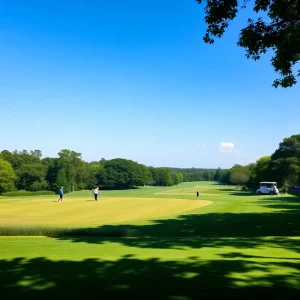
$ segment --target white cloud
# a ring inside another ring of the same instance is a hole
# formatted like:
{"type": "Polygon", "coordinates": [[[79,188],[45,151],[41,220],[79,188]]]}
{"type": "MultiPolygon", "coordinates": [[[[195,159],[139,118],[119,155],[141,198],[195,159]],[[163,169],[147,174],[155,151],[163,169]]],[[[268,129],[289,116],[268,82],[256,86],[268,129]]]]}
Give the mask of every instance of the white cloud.
{"type": "Polygon", "coordinates": [[[235,146],[232,142],[221,142],[218,148],[220,150],[218,151],[224,153],[228,153],[232,152],[235,146]]]}

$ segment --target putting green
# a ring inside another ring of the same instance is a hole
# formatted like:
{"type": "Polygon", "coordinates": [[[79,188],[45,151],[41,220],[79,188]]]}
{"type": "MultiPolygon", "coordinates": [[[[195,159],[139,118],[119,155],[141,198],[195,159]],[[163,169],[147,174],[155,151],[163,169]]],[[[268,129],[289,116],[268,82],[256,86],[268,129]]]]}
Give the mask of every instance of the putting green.
{"type": "Polygon", "coordinates": [[[2,200],[0,204],[0,217],[2,225],[39,225],[62,226],[83,226],[83,227],[108,224],[122,223],[130,221],[142,220],[181,214],[187,212],[212,204],[212,201],[202,200],[193,200],[169,198],[108,198],[100,198],[97,203],[89,198],[75,198],[67,197],[63,203],[59,203],[49,198],[41,198],[21,200],[2,200]]]}
{"type": "Polygon", "coordinates": [[[194,196],[196,197],[196,192],[198,189],[200,193],[200,197],[202,195],[220,195],[220,190],[217,189],[213,190],[210,185],[204,186],[197,186],[197,185],[193,187],[180,188],[172,189],[168,189],[166,188],[162,191],[155,192],[154,195],[171,195],[169,196],[175,195],[194,196]]]}

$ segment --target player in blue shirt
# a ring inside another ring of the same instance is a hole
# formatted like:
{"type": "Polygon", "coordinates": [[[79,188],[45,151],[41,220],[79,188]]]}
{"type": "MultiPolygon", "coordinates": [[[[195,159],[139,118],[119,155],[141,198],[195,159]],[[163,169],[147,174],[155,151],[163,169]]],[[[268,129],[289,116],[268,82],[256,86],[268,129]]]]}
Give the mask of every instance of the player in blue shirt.
{"type": "Polygon", "coordinates": [[[63,188],[65,187],[62,186],[59,190],[59,197],[58,202],[63,202],[63,195],[64,193],[63,188]]]}

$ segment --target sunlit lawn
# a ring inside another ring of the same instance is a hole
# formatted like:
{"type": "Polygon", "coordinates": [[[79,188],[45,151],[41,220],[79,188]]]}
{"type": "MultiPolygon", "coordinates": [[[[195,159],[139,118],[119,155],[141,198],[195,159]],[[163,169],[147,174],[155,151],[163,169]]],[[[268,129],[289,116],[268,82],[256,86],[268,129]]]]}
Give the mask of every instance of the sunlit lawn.
{"type": "Polygon", "coordinates": [[[221,297],[228,296],[240,299],[262,295],[279,299],[300,299],[300,202],[298,197],[290,196],[257,196],[249,192],[234,191],[231,187],[220,186],[213,183],[186,183],[173,188],[149,187],[128,191],[103,191],[99,202],[95,203],[90,192],[85,191],[67,195],[63,204],[55,202],[56,197],[0,199],[0,216],[1,226],[55,226],[87,228],[97,233],[105,230],[113,232],[126,228],[129,238],[116,238],[108,236],[68,236],[38,237],[4,236],[0,238],[0,281],[1,295],[18,298],[22,296],[50,298],[55,297],[95,297],[105,299],[109,298],[164,299],[198,299],[202,297],[215,296],[221,297]],[[200,202],[195,199],[196,189],[200,189],[200,202]]]}

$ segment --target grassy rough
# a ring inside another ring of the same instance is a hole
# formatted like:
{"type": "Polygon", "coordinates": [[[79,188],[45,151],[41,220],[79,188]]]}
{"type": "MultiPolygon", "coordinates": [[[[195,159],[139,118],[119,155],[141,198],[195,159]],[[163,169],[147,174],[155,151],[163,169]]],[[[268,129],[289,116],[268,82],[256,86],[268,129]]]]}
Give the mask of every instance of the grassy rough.
{"type": "Polygon", "coordinates": [[[32,191],[20,190],[18,191],[10,192],[6,192],[2,194],[2,196],[7,197],[14,197],[31,196],[50,195],[55,195],[55,192],[51,191],[32,191]]]}

